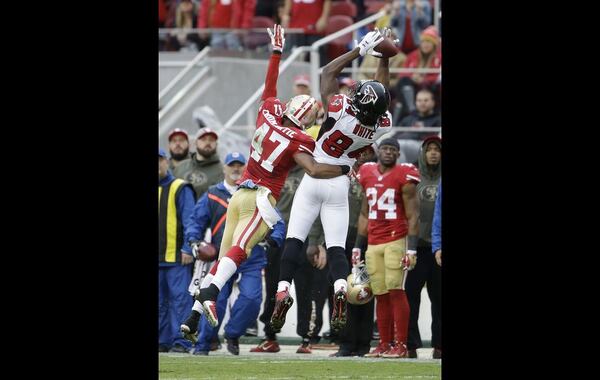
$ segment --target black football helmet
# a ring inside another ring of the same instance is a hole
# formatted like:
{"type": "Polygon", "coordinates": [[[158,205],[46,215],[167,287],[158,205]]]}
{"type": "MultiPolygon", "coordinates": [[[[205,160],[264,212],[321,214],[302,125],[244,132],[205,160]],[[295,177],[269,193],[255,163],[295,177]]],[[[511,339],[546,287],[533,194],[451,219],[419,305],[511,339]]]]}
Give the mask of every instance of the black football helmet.
{"type": "Polygon", "coordinates": [[[356,84],[355,91],[352,100],[353,105],[357,112],[356,115],[357,119],[364,125],[371,126],[376,126],[378,118],[385,114],[389,107],[391,99],[388,89],[380,82],[373,80],[363,80],[356,84]]]}

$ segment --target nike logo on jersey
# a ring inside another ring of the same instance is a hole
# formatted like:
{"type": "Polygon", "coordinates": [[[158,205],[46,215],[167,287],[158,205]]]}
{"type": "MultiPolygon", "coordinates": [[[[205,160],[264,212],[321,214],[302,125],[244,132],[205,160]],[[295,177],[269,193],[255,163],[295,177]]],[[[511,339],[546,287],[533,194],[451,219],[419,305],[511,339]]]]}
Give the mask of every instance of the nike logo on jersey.
{"type": "Polygon", "coordinates": [[[375,132],[374,130],[365,127],[360,124],[357,124],[354,129],[353,132],[356,136],[361,137],[367,139],[372,139],[375,132]]]}

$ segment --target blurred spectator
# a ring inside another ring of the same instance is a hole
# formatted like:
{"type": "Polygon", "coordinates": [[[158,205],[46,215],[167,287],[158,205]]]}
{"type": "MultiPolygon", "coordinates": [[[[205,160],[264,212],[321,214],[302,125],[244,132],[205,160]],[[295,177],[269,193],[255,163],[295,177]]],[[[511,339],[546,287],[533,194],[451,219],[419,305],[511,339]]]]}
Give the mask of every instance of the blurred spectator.
{"type": "Polygon", "coordinates": [[[168,170],[168,162],[166,152],[159,148],[158,198],[159,202],[158,224],[159,236],[158,258],[159,264],[159,352],[176,352],[187,353],[192,346],[179,335],[179,325],[185,320],[187,312],[192,305],[192,300],[187,291],[187,287],[191,279],[191,263],[193,262],[192,251],[186,235],[189,218],[192,213],[194,205],[194,192],[189,184],[180,179],[176,179],[168,170]]]}
{"type": "Polygon", "coordinates": [[[191,28],[195,27],[195,18],[197,17],[198,9],[196,4],[190,0],[182,0],[179,4],[176,9],[176,28],[191,28]]]}
{"type": "Polygon", "coordinates": [[[408,54],[413,51],[419,46],[421,34],[425,28],[432,24],[431,13],[431,8],[428,1],[424,0],[395,0],[393,6],[391,24],[395,34],[399,40],[398,46],[403,53],[408,54]]]}
{"type": "Polygon", "coordinates": [[[308,75],[304,74],[299,74],[301,75],[297,75],[294,79],[293,96],[302,95],[311,95],[310,84],[310,78],[308,75]]]}
{"type": "MultiPolygon", "coordinates": [[[[442,207],[442,185],[441,178],[436,197],[433,219],[432,234],[432,251],[435,256],[436,263],[441,271],[442,261],[442,248],[441,229],[442,207]]],[[[434,348],[433,355],[433,359],[442,359],[441,336],[441,303],[440,301],[439,319],[440,325],[439,346],[437,346],[432,339],[432,344],[434,348]]]]}
{"type": "Polygon", "coordinates": [[[169,169],[172,171],[183,161],[190,158],[189,147],[189,140],[187,132],[184,130],[179,128],[175,128],[169,133],[168,137],[170,158],[169,163],[169,169]]]}
{"type": "Polygon", "coordinates": [[[354,91],[354,87],[356,83],[352,78],[348,77],[343,77],[339,79],[339,92],[349,97],[353,96],[351,95],[354,91]]]}
{"type": "Polygon", "coordinates": [[[269,17],[275,20],[277,12],[279,6],[283,6],[284,0],[257,0],[255,10],[255,16],[260,16],[269,17]]]}
{"type": "Polygon", "coordinates": [[[217,144],[218,136],[213,130],[207,127],[199,130],[196,137],[196,153],[192,153],[191,158],[182,161],[174,170],[175,177],[183,179],[192,184],[196,193],[196,200],[203,195],[210,186],[223,180],[222,164],[217,154],[217,144]]]}
{"type": "Polygon", "coordinates": [[[178,4],[178,0],[163,0],[166,8],[167,12],[165,23],[165,28],[174,28],[176,24],[176,13],[178,4]]]}
{"type": "Polygon", "coordinates": [[[431,305],[431,315],[432,319],[431,328],[432,336],[431,341],[433,348],[441,350],[441,268],[435,263],[435,259],[432,253],[431,236],[434,208],[439,181],[441,177],[441,139],[435,135],[424,140],[419,157],[419,169],[421,181],[417,186],[417,192],[419,199],[419,238],[417,248],[417,264],[406,280],[406,293],[410,307],[410,313],[407,346],[409,358],[417,358],[417,349],[423,347],[418,324],[422,288],[426,286],[431,305]]]}
{"type": "MultiPolygon", "coordinates": [[[[404,65],[405,68],[427,68],[440,69],[442,64],[441,57],[440,41],[437,30],[434,26],[429,26],[421,33],[420,38],[419,48],[408,55],[404,65]]],[[[425,74],[419,73],[401,73],[396,88],[396,92],[398,99],[403,105],[403,113],[410,113],[415,111],[414,94],[416,89],[429,88],[436,94],[439,89],[439,73],[429,73],[425,74]]]]}
{"type": "MultiPolygon", "coordinates": [[[[375,79],[375,71],[367,72],[361,69],[377,69],[379,62],[379,58],[375,57],[371,55],[367,54],[362,61],[359,67],[360,69],[357,76],[358,80],[375,79]]],[[[389,58],[389,68],[398,68],[403,67],[404,63],[406,60],[406,55],[399,51],[398,54],[393,57],[389,58]]],[[[399,79],[390,75],[390,92],[397,83],[399,79]]]]}
{"type": "MultiPolygon", "coordinates": [[[[441,116],[436,110],[434,96],[431,90],[425,88],[419,91],[416,96],[416,110],[402,119],[399,125],[405,127],[441,127],[441,116]]],[[[437,135],[437,132],[398,132],[393,136],[398,139],[417,139],[421,140],[430,135],[437,135]]]]}
{"type": "MultiPolygon", "coordinates": [[[[331,0],[286,0],[282,14],[282,26],[285,28],[300,28],[304,29],[304,33],[286,34],[287,41],[286,45],[289,49],[295,46],[309,46],[324,36],[331,5],[331,0]]],[[[319,49],[321,64],[327,63],[325,49],[323,46],[319,49]]]]}
{"type": "Polygon", "coordinates": [[[441,268],[442,264],[442,243],[441,232],[442,204],[442,184],[440,179],[440,183],[437,191],[436,199],[433,219],[432,234],[432,252],[434,253],[436,262],[441,268]]]}
{"type": "MultiPolygon", "coordinates": [[[[223,28],[228,29],[247,28],[251,27],[256,5],[256,0],[202,0],[202,10],[198,16],[198,26],[201,28],[223,28]]],[[[210,38],[210,47],[216,48],[241,51],[243,49],[238,32],[213,32],[210,38]]]]}
{"type": "Polygon", "coordinates": [[[165,0],[159,0],[158,3],[158,27],[160,28],[164,28],[167,17],[167,11],[168,13],[167,7],[165,3],[165,0]]]}
{"type": "Polygon", "coordinates": [[[355,21],[359,21],[366,17],[366,7],[364,3],[364,0],[353,0],[353,1],[357,7],[357,13],[355,21]]]}
{"type": "Polygon", "coordinates": [[[252,21],[255,14],[256,0],[233,0],[234,4],[232,13],[231,28],[239,28],[246,29],[252,27],[252,21]]]}

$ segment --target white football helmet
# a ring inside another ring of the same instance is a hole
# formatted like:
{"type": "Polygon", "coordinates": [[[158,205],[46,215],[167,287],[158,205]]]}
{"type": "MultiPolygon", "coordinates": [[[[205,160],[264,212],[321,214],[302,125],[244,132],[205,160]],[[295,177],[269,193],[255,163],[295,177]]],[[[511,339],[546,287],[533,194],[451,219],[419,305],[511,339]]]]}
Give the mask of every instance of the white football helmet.
{"type": "Polygon", "coordinates": [[[302,129],[310,128],[314,123],[316,119],[318,111],[318,105],[316,99],[308,95],[297,95],[289,100],[283,115],[289,119],[297,126],[302,129]]]}
{"type": "Polygon", "coordinates": [[[352,272],[347,277],[348,288],[347,295],[347,301],[354,305],[360,305],[368,303],[374,296],[373,292],[370,285],[370,279],[366,267],[366,266],[363,262],[352,268],[352,272]]]}

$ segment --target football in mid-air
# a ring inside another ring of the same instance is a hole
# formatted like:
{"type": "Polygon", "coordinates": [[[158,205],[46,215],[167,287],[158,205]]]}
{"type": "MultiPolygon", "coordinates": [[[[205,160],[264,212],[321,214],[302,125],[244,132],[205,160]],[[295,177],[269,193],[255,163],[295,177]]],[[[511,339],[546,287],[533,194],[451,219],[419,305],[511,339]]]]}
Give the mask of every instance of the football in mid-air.
{"type": "Polygon", "coordinates": [[[214,245],[203,241],[199,243],[199,244],[197,252],[197,258],[203,261],[208,262],[215,260],[217,257],[217,251],[214,245]]]}
{"type": "Polygon", "coordinates": [[[395,56],[398,52],[398,50],[395,44],[392,39],[388,38],[384,38],[378,45],[373,48],[375,52],[376,51],[382,54],[382,58],[389,58],[395,56]]]}

